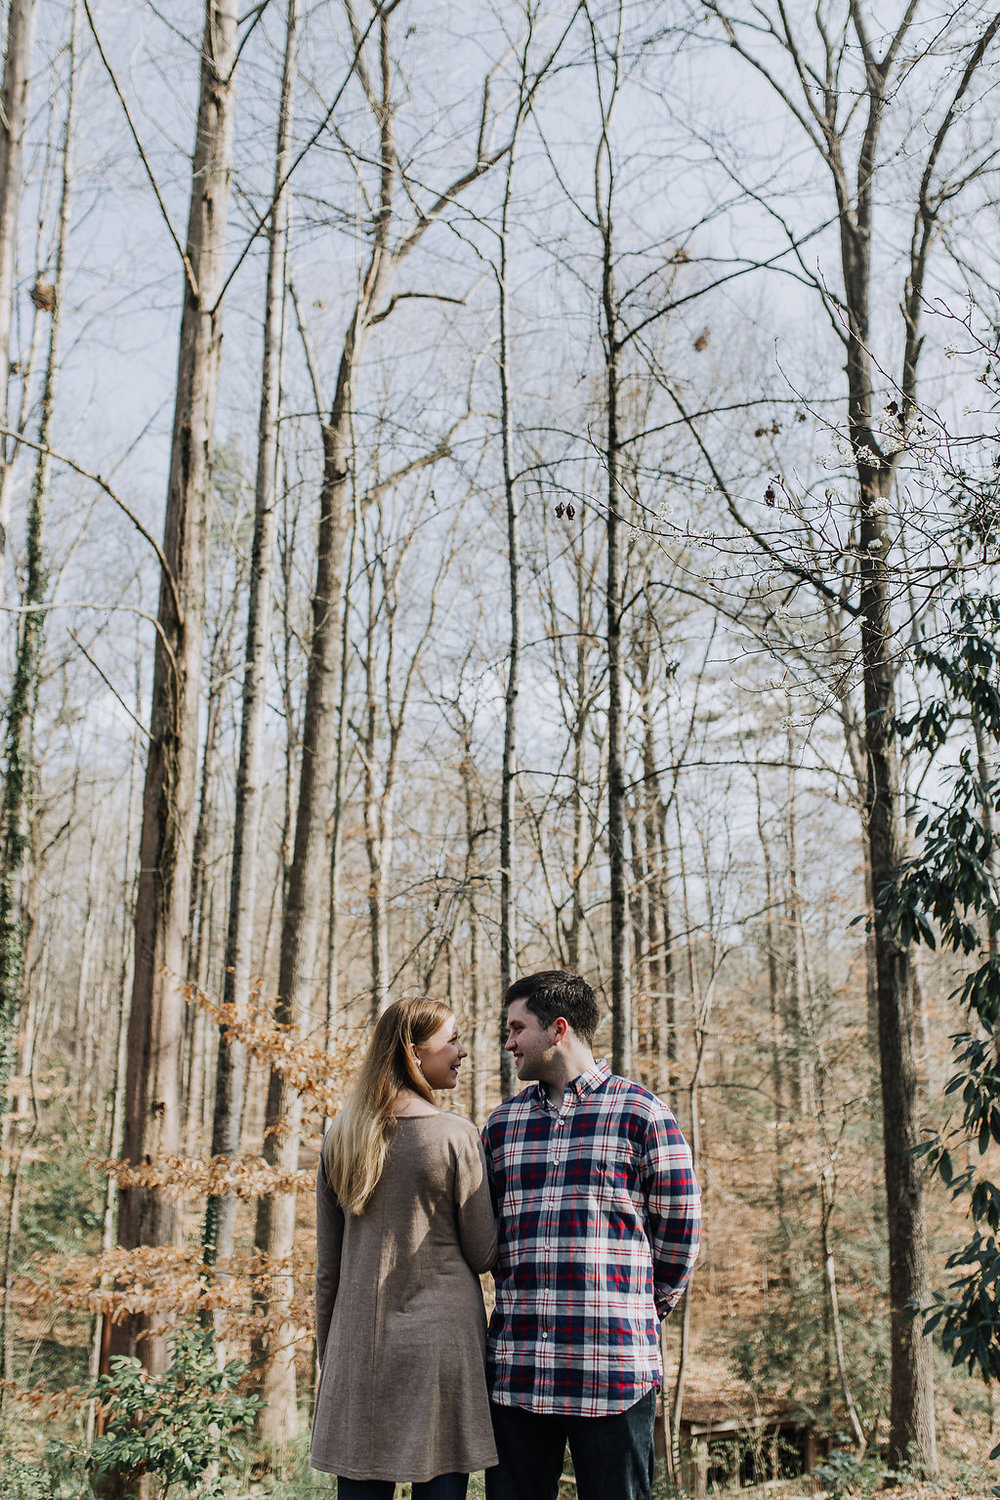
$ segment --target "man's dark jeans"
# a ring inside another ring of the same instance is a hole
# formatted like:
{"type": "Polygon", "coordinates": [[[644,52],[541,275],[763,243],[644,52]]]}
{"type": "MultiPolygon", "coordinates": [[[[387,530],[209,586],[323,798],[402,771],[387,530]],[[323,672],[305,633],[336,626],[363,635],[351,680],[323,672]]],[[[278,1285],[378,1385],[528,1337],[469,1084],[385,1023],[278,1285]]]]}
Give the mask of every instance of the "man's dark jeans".
{"type": "Polygon", "coordinates": [[[500,1464],[486,1471],[486,1500],[556,1500],[567,1441],[572,1456],[579,1500],[650,1500],[654,1465],[654,1422],[658,1392],[652,1389],[624,1413],[602,1417],[582,1417],[539,1414],[490,1403],[500,1464]]]}

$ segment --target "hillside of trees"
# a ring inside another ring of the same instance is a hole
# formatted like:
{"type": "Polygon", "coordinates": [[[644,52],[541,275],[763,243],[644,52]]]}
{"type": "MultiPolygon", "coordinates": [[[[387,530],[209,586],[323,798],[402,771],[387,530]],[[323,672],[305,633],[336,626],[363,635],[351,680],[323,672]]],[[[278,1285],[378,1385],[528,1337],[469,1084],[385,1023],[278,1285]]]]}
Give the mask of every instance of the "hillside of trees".
{"type": "Polygon", "coordinates": [[[692,1145],[704,1190],[705,1240],[689,1294],[665,1327],[666,1495],[695,1483],[681,1456],[685,1403],[735,1412],[740,1441],[708,1453],[710,1486],[782,1480],[784,1460],[754,1454],[756,1416],[781,1410],[812,1435],[833,1495],[895,1479],[921,1494],[988,1495],[1000,1431],[1000,989],[997,815],[1000,804],[1000,336],[996,114],[1000,10],[975,0],[936,8],[926,0],[487,0],[3,0],[0,105],[0,615],[0,1094],[0,1496],[86,1498],[129,1480],[127,1380],[165,1382],[164,1432],[184,1378],[215,1400],[177,1441],[190,1462],[146,1471],[143,1493],[332,1494],[303,1464],[314,1378],[312,1189],[321,1136],[349,1086],[371,1020],[391,998],[429,992],[454,1008],[469,1054],[452,1107],[479,1122],[514,1089],[499,1000],[515,975],[557,965],[584,973],[606,1007],[597,1051],[669,1101],[692,1145]],[[121,1435],[103,1480],[90,1459],[121,1435]]]}

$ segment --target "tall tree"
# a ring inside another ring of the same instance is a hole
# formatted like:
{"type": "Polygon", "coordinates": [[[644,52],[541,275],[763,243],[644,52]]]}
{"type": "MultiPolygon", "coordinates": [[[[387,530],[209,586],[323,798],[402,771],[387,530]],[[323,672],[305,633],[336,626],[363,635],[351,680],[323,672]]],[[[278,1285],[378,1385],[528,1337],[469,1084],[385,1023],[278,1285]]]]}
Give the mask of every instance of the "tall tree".
{"type": "MultiPolygon", "coordinates": [[[[943,212],[981,169],[975,157],[955,163],[944,151],[955,126],[967,113],[970,89],[1000,26],[997,13],[970,38],[957,11],[946,23],[956,59],[941,87],[935,124],[929,124],[924,99],[919,106],[922,159],[912,216],[911,241],[900,292],[902,352],[889,431],[880,419],[890,361],[873,357],[877,322],[873,316],[877,189],[887,111],[906,102],[903,90],[936,55],[916,31],[921,0],[909,0],[889,28],[857,0],[818,11],[797,22],[780,3],[750,13],[708,0],[705,7],[726,42],[766,83],[818,155],[831,185],[839,244],[840,286],[835,290],[805,261],[799,237],[780,219],[797,272],[819,295],[842,347],[846,371],[846,432],[854,468],[856,502],[849,563],[841,579],[793,561],[792,578],[812,584],[823,599],[849,614],[859,634],[863,705],[864,807],[869,885],[875,903],[873,927],[889,1252],[891,1370],[889,1462],[937,1469],[931,1352],[912,1316],[912,1307],[927,1304],[928,1280],[923,1180],[914,1150],[919,1140],[913,997],[908,946],[880,915],[879,903],[901,860],[899,773],[893,737],[896,700],[891,512],[893,487],[915,410],[929,254],[941,231],[943,212]]],[[[730,510],[781,567],[788,564],[728,495],[730,510]]]]}
{"type": "MultiPolygon", "coordinates": [[[[247,617],[240,742],[232,841],[232,856],[223,997],[226,1006],[246,1007],[250,1000],[252,943],[256,906],[259,837],[262,797],[264,720],[277,522],[278,427],[285,300],[288,223],[288,172],[298,44],[298,0],[287,0],[285,48],[275,157],[274,190],[268,228],[268,254],[255,494],[255,511],[247,617]]],[[[211,1154],[233,1156],[240,1148],[247,1051],[239,1039],[229,1040],[220,1027],[218,1046],[211,1154]]],[[[231,1255],[236,1203],[234,1195],[208,1199],[203,1236],[203,1255],[208,1265],[231,1255]]]]}
{"type": "MultiPolygon", "coordinates": [[[[19,213],[24,171],[24,144],[27,125],[31,60],[37,0],[10,0],[7,10],[2,84],[0,88],[0,424],[7,429],[11,334],[13,319],[19,213]]],[[[4,435],[0,449],[0,598],[4,590],[3,564],[5,559],[10,510],[7,452],[8,439],[4,435]]]]}
{"type": "MultiPolygon", "coordinates": [[[[499,161],[509,146],[487,144],[492,124],[488,84],[484,89],[478,134],[469,161],[440,191],[423,195],[397,148],[391,23],[399,3],[374,4],[368,29],[361,28],[350,0],[344,0],[355,48],[354,68],[375,127],[377,174],[370,221],[370,251],[360,276],[341,346],[333,400],[321,421],[322,465],[299,787],[293,848],[282,919],[276,1021],[289,1027],[308,1019],[319,982],[320,937],[328,911],[330,815],[335,803],[337,766],[337,714],[341,668],[341,603],[346,539],[352,516],[351,474],[356,384],[371,331],[391,314],[399,299],[387,294],[397,271],[427,233],[463,192],[499,161]],[[403,195],[415,210],[407,223],[400,213],[397,200],[403,195]]],[[[257,1346],[257,1358],[264,1363],[264,1392],[267,1402],[258,1425],[263,1438],[284,1442],[297,1428],[291,1291],[287,1277],[273,1282],[262,1294],[261,1306],[273,1331],[257,1346]]],[[[270,1073],[264,1155],[269,1163],[290,1171],[297,1165],[301,1098],[276,1067],[270,1073]]],[[[294,1232],[295,1196],[276,1194],[260,1198],[255,1229],[255,1247],[270,1262],[289,1255],[294,1232]]]]}
{"type": "Polygon", "coordinates": [[[632,1000],[628,962],[628,872],[626,810],[624,681],[622,659],[623,537],[619,415],[623,340],[615,281],[615,165],[611,135],[613,114],[621,91],[624,12],[622,0],[611,8],[609,37],[602,34],[590,6],[585,7],[590,30],[592,57],[599,112],[599,132],[594,164],[594,209],[600,244],[600,310],[604,365],[604,429],[603,456],[607,486],[606,633],[608,684],[608,855],[609,859],[610,991],[612,1022],[612,1066],[619,1075],[631,1073],[633,1048],[632,1000]]]}
{"type": "MultiPolygon", "coordinates": [[[[225,237],[229,201],[237,42],[236,0],[206,0],[188,232],[183,261],[183,304],[163,549],[166,564],[161,575],[135,917],[135,964],[129,1025],[123,1158],[134,1164],[176,1153],[180,1141],[181,1101],[178,1096],[185,1007],[183,987],[193,845],[197,812],[197,760],[205,586],[211,495],[211,462],[219,369],[225,237]]],[[[178,1233],[176,1204],[154,1187],[127,1186],[120,1193],[118,1241],[125,1248],[173,1243],[178,1233]]],[[[136,1352],[140,1321],[134,1319],[115,1330],[115,1345],[123,1352],[136,1352]]],[[[152,1368],[166,1357],[162,1339],[143,1339],[137,1350],[152,1368]]]]}
{"type": "MultiPolygon", "coordinates": [[[[36,773],[34,733],[46,620],[45,599],[49,582],[43,531],[50,486],[49,446],[60,364],[72,176],[72,154],[78,86],[78,0],[74,0],[68,50],[67,99],[62,144],[62,168],[51,282],[42,282],[49,290],[49,338],[41,397],[36,460],[28,507],[24,586],[13,677],[7,711],[0,864],[0,1110],[4,1110],[25,986],[25,955],[31,914],[27,897],[35,820],[32,807],[36,773]]],[[[11,1377],[12,1324],[10,1314],[11,1254],[19,1220],[19,1167],[12,1172],[6,1239],[7,1251],[0,1317],[0,1416],[11,1377]]],[[[10,1147],[5,1120],[5,1144],[10,1147]]]]}

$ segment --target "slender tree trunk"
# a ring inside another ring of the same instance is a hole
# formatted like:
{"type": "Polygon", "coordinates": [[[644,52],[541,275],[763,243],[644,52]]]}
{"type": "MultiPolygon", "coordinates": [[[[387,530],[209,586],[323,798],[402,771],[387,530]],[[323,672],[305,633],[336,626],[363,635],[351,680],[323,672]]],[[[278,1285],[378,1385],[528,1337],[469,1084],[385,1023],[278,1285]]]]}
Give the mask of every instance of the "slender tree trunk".
{"type": "MultiPolygon", "coordinates": [[[[364,771],[363,803],[366,853],[368,864],[368,892],[370,967],[370,1017],[373,1022],[388,1001],[388,939],[384,892],[385,847],[384,840],[385,792],[379,786],[379,768],[380,716],[376,682],[378,617],[376,598],[377,560],[370,558],[367,568],[367,608],[365,658],[365,689],[364,732],[361,746],[364,771]]],[[[387,611],[387,627],[390,631],[394,625],[387,611]]]]}
{"type": "MultiPolygon", "coordinates": [[[[341,678],[341,607],[346,540],[351,512],[352,412],[358,371],[370,331],[382,314],[381,301],[397,267],[454,198],[497,159],[480,152],[473,167],[459,176],[392,246],[398,164],[394,140],[390,20],[394,7],[381,6],[377,14],[378,92],[366,67],[358,72],[379,132],[379,183],[372,221],[372,248],[345,334],[330,417],[322,425],[323,466],[316,545],[316,559],[295,836],[282,918],[276,1022],[289,1028],[308,1019],[322,979],[318,961],[329,886],[330,814],[335,802],[338,689],[341,678]]],[[[257,1427],[263,1440],[282,1444],[297,1432],[291,1282],[286,1276],[262,1290],[257,1303],[273,1331],[255,1344],[255,1359],[264,1366],[263,1396],[266,1402],[257,1427]]],[[[297,1167],[301,1099],[279,1070],[272,1069],[269,1081],[264,1156],[269,1163],[287,1170],[297,1167]]],[[[294,1236],[295,1196],[268,1195],[259,1200],[254,1246],[270,1263],[290,1255],[294,1236]]],[[[364,39],[355,37],[360,58],[364,39]]]]}
{"type": "Polygon", "coordinates": [[[572,865],[569,925],[567,931],[567,954],[570,971],[578,971],[581,963],[581,940],[584,922],[583,887],[585,855],[586,812],[584,800],[586,781],[586,735],[589,716],[588,698],[589,682],[588,633],[584,627],[590,584],[582,546],[574,550],[574,565],[578,630],[575,643],[575,700],[572,724],[572,782],[570,791],[572,810],[572,865]]]}
{"type": "MultiPolygon", "coordinates": [[[[24,586],[14,671],[7,708],[6,767],[2,800],[3,839],[0,848],[0,1109],[6,1094],[22,997],[27,934],[23,911],[24,885],[31,856],[31,806],[34,776],[33,734],[46,616],[44,601],[48,579],[44,553],[43,530],[49,490],[49,445],[59,366],[71,182],[71,151],[75,125],[77,9],[74,5],[71,29],[67,108],[62,147],[62,172],[55,252],[53,301],[39,424],[39,447],[29,501],[24,586]]],[[[4,278],[12,283],[14,246],[6,237],[16,235],[16,217],[22,159],[33,7],[15,1],[10,9],[2,100],[5,120],[0,119],[0,391],[0,403],[6,400],[6,360],[10,326],[10,286],[5,293],[4,278]],[[16,185],[7,180],[15,168],[19,176],[16,185]]]]}
{"type": "Polygon", "coordinates": [[[472,723],[462,723],[462,758],[460,772],[463,791],[466,849],[463,882],[467,915],[468,947],[467,1013],[470,1025],[469,1047],[471,1068],[470,1095],[470,1115],[477,1124],[485,1122],[486,1106],[486,1077],[484,1069],[480,983],[480,925],[477,904],[477,891],[479,872],[476,856],[476,844],[479,833],[474,792],[474,765],[472,755],[472,723]]]}
{"type": "Polygon", "coordinates": [[[340,967],[339,914],[341,859],[343,835],[345,782],[347,766],[346,739],[349,680],[349,662],[348,657],[350,596],[354,554],[359,532],[360,510],[357,489],[356,467],[352,464],[353,515],[347,559],[341,617],[340,671],[335,762],[335,785],[330,842],[329,901],[327,951],[326,1006],[324,1021],[325,1046],[331,1047],[335,1033],[340,997],[340,967]]]}
{"type": "Polygon", "coordinates": [[[833,1193],[825,1175],[820,1181],[821,1197],[821,1245],[824,1262],[828,1304],[834,1341],[838,1375],[849,1423],[859,1452],[863,1452],[866,1445],[864,1434],[854,1403],[850,1387],[845,1355],[843,1333],[839,1310],[839,1302],[833,1248],[829,1232],[833,1206],[833,1193]]]}
{"type": "MultiPolygon", "coordinates": [[[[0,422],[8,428],[8,397],[20,199],[23,182],[24,141],[28,118],[29,87],[36,8],[36,0],[10,0],[7,12],[3,76],[0,92],[0,422]]],[[[10,518],[10,498],[7,453],[8,438],[0,439],[0,601],[4,592],[6,544],[10,518]]]]}
{"type": "Polygon", "coordinates": [[[595,164],[595,207],[601,242],[601,327],[605,364],[605,442],[604,457],[607,485],[606,637],[608,677],[608,834],[610,901],[610,996],[612,1020],[612,1067],[619,1075],[631,1074],[633,1049],[632,999],[629,984],[626,825],[625,743],[622,648],[622,545],[619,411],[622,347],[614,274],[615,266],[613,205],[614,191],[614,166],[609,133],[612,113],[620,85],[622,5],[618,3],[614,46],[599,45],[594,32],[594,63],[598,69],[600,51],[610,58],[613,74],[606,103],[602,102],[601,134],[595,164]]]}
{"type": "Polygon", "coordinates": [[[862,200],[857,223],[841,215],[844,274],[850,318],[847,368],[849,433],[858,458],[860,617],[866,760],[865,816],[871,885],[875,906],[874,937],[889,1259],[891,1366],[889,1460],[894,1467],[908,1463],[930,1474],[937,1469],[933,1388],[932,1346],[909,1309],[928,1304],[930,1297],[923,1184],[920,1161],[912,1154],[919,1142],[917,1070],[914,1043],[915,1020],[907,950],[879,918],[880,893],[897,871],[900,855],[898,767],[893,742],[895,694],[891,609],[892,586],[888,558],[891,542],[887,517],[892,468],[878,459],[879,446],[872,422],[873,390],[869,336],[871,204],[868,189],[862,200]]]}
{"type": "MultiPolygon", "coordinates": [[[[29,502],[25,588],[7,722],[6,773],[3,796],[3,842],[0,848],[0,1111],[6,1111],[6,1097],[25,985],[25,956],[32,915],[26,901],[33,850],[34,730],[45,623],[44,597],[48,582],[43,543],[43,526],[49,491],[48,448],[58,379],[71,185],[71,164],[77,92],[76,50],[79,9],[74,2],[71,23],[60,195],[55,249],[54,292],[39,424],[39,447],[29,502]]],[[[23,1152],[39,1125],[33,1085],[29,1098],[22,1099],[12,1121],[6,1122],[5,1135],[11,1161],[0,1331],[0,1425],[12,1374],[13,1328],[11,1305],[14,1248],[18,1229],[23,1152]],[[34,1122],[28,1140],[20,1140],[20,1117],[30,1102],[34,1122]]],[[[17,49],[24,46],[29,54],[33,10],[14,5],[10,12],[3,89],[4,109],[26,109],[27,79],[17,100],[11,98],[7,74],[18,66],[17,49]]],[[[23,143],[10,141],[16,125],[23,137],[24,119],[8,120],[0,131],[0,213],[10,204],[15,222],[18,184],[12,201],[2,175],[11,171],[11,157],[20,173],[23,143]]],[[[10,287],[5,288],[6,263],[0,263],[0,356],[5,361],[9,338],[10,287]],[[7,309],[6,330],[1,321],[7,309]]],[[[33,1072],[35,1047],[33,1007],[28,1003],[23,1052],[26,1076],[33,1072]]],[[[9,226],[0,227],[0,262],[6,258],[5,236],[9,226]]],[[[11,245],[9,273],[12,282],[14,249],[11,245]]],[[[6,368],[1,386],[6,400],[6,368]]],[[[27,67],[27,53],[19,65],[27,67]]]]}
{"type": "Polygon", "coordinates": [[[95,1021],[91,980],[98,919],[99,914],[94,885],[97,865],[98,839],[93,834],[88,865],[86,899],[77,981],[74,1026],[74,1061],[77,1071],[77,1108],[85,1116],[94,1105],[95,1067],[95,1021]]]}
{"type": "MultiPolygon", "coordinates": [[[[507,164],[500,237],[499,289],[499,382],[501,417],[501,449],[507,524],[509,619],[510,637],[508,655],[501,785],[500,853],[500,990],[502,998],[516,976],[516,910],[514,898],[516,743],[522,624],[520,572],[520,519],[513,473],[513,418],[510,393],[509,218],[513,184],[515,134],[507,164]]],[[[499,1010],[499,1063],[501,1099],[509,1098],[515,1090],[515,1073],[512,1056],[503,1049],[506,1037],[506,1014],[499,1010]]]]}
{"type": "MultiPolygon", "coordinates": [[[[320,978],[317,965],[329,870],[329,813],[335,801],[337,704],[340,675],[340,614],[346,538],[350,513],[350,437],[354,383],[375,310],[389,271],[385,240],[389,217],[384,218],[345,338],[330,419],[322,425],[323,477],[321,486],[300,776],[293,848],[282,918],[276,1022],[289,1027],[308,1018],[320,978]]],[[[255,1346],[255,1357],[264,1367],[263,1393],[266,1401],[257,1430],[264,1441],[280,1443],[295,1435],[298,1425],[290,1283],[283,1281],[261,1297],[260,1305],[275,1321],[275,1334],[255,1346]]],[[[269,1164],[293,1171],[297,1166],[301,1099],[277,1068],[271,1070],[268,1090],[264,1155],[269,1164]]],[[[254,1247],[271,1260],[290,1254],[294,1231],[295,1200],[293,1194],[267,1195],[258,1202],[254,1247]]]]}
{"type": "MultiPolygon", "coordinates": [[[[128,1032],[127,999],[132,979],[133,950],[131,937],[135,890],[134,864],[134,836],[136,831],[135,792],[142,749],[138,729],[138,717],[143,697],[139,661],[137,656],[135,701],[137,729],[134,736],[128,783],[126,841],[120,886],[120,902],[123,915],[117,959],[115,1023],[112,1034],[110,1108],[105,1147],[109,1159],[117,1159],[123,1140],[127,1036],[128,1032]]],[[[109,1372],[111,1322],[100,1312],[93,1323],[88,1369],[91,1380],[109,1372]]],[[[102,1252],[108,1255],[115,1243],[117,1201],[114,1179],[109,1175],[106,1182],[102,1218],[102,1252]]],[[[87,1421],[88,1447],[95,1433],[96,1404],[89,1402],[87,1421]]],[[[109,1278],[105,1277],[101,1286],[109,1285],[109,1278]]]]}
{"type": "Polygon", "coordinates": [[[805,967],[801,926],[801,904],[798,875],[797,789],[793,762],[795,750],[793,735],[789,728],[786,743],[787,775],[785,804],[786,820],[786,893],[784,958],[786,979],[786,1025],[794,1050],[791,1074],[793,1111],[801,1118],[810,1117],[815,1113],[813,1079],[815,1064],[815,1038],[810,1032],[805,985],[805,967]]]}
{"type": "MultiPolygon", "coordinates": [[[[307,678],[300,779],[294,841],[281,928],[278,995],[274,1020],[289,1028],[307,1019],[321,978],[316,969],[329,866],[328,816],[334,800],[336,712],[340,659],[340,604],[348,509],[348,458],[349,406],[366,318],[360,304],[349,330],[341,363],[337,396],[330,422],[324,425],[324,470],[317,544],[317,571],[312,602],[313,624],[307,678]]],[[[263,1393],[267,1402],[258,1422],[258,1433],[264,1441],[282,1443],[296,1434],[298,1421],[295,1397],[294,1332],[291,1317],[291,1284],[283,1277],[261,1299],[261,1305],[276,1323],[266,1343],[259,1341],[254,1354],[264,1367],[263,1393]]],[[[278,1069],[272,1069],[268,1086],[264,1156],[270,1164],[289,1171],[297,1168],[301,1098],[278,1069]]],[[[267,1195],[258,1202],[254,1247],[271,1261],[289,1255],[294,1235],[295,1195],[267,1195]]]]}
{"type": "Polygon", "coordinates": [[[633,959],[631,980],[633,989],[634,1066],[637,1080],[646,1087],[653,1087],[651,1072],[653,1063],[652,1018],[649,989],[648,919],[649,881],[649,864],[643,836],[645,827],[637,797],[626,804],[626,820],[630,851],[628,902],[633,959]]]}
{"type": "MultiPolygon", "coordinates": [[[[280,404],[288,221],[287,189],[283,186],[289,162],[298,33],[298,0],[287,0],[285,51],[276,147],[273,206],[268,228],[269,242],[255,496],[255,513],[248,601],[239,760],[236,787],[223,996],[225,1005],[245,1009],[250,1002],[252,949],[256,911],[259,836],[263,795],[264,722],[277,522],[278,426],[280,404]]],[[[218,1038],[211,1154],[234,1157],[240,1149],[247,1065],[246,1048],[240,1041],[228,1041],[221,1027],[218,1038]]],[[[212,1196],[208,1199],[203,1232],[203,1258],[208,1266],[231,1257],[236,1208],[234,1195],[212,1196]]]]}
{"type": "Polygon", "coordinates": [[[676,1063],[673,1006],[665,833],[665,816],[657,758],[652,706],[653,689],[651,652],[648,629],[644,628],[636,645],[640,706],[642,721],[643,837],[646,853],[646,873],[647,889],[645,909],[649,997],[652,1038],[651,1049],[655,1076],[653,1086],[668,1099],[672,1096],[675,1081],[672,1064],[676,1063]]]}
{"type": "Polygon", "coordinates": [[[765,832],[759,784],[757,790],[757,826],[762,855],[765,884],[764,940],[766,945],[771,1074],[774,1114],[774,1180],[775,1202],[779,1224],[783,1257],[787,1248],[787,1232],[785,1218],[784,1179],[785,1075],[783,1055],[784,1041],[778,959],[778,933],[774,907],[775,899],[773,865],[770,843],[765,832]]]}
{"type": "MultiPolygon", "coordinates": [[[[135,921],[134,978],[129,1026],[124,1158],[136,1163],[176,1152],[180,1137],[179,1069],[184,1015],[183,977],[196,807],[198,726],[213,434],[221,338],[220,299],[229,197],[237,33],[236,0],[206,0],[197,131],[193,168],[170,474],[164,533],[164,553],[169,571],[161,580],[135,921]]],[[[123,1248],[173,1243],[178,1231],[176,1205],[157,1190],[130,1187],[121,1191],[118,1233],[123,1248]]],[[[116,1352],[135,1352],[141,1321],[135,1318],[115,1329],[116,1352]]],[[[160,1368],[166,1353],[161,1339],[143,1339],[137,1349],[150,1368],[160,1368]]]]}
{"type": "Polygon", "coordinates": [[[917,1464],[929,1473],[937,1468],[933,1391],[932,1345],[909,1310],[930,1302],[923,1181],[920,1162],[913,1152],[919,1143],[918,1084],[914,1042],[913,990],[909,980],[907,950],[877,917],[879,893],[897,871],[900,855],[898,837],[897,770],[891,736],[896,707],[890,650],[890,589],[884,562],[869,545],[876,536],[889,543],[883,515],[874,505],[876,491],[863,496],[862,538],[862,644],[867,751],[869,768],[866,807],[872,883],[876,901],[875,935],[883,1136],[885,1163],[891,1321],[890,1464],[917,1464]]]}

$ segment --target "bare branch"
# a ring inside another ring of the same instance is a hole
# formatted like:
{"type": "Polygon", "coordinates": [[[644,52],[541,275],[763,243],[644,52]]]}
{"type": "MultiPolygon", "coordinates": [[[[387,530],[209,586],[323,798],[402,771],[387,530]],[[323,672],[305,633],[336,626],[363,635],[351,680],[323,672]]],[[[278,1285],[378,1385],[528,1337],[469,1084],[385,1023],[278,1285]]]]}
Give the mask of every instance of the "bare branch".
{"type": "Polygon", "coordinates": [[[129,520],[142,537],[147,541],[155,553],[160,564],[161,572],[170,590],[176,616],[181,621],[183,617],[174,577],[161,546],[149,532],[131,509],[99,474],[92,473],[72,459],[43,444],[34,441],[7,428],[0,427],[0,436],[15,437],[26,446],[66,466],[86,480],[98,486],[129,520]]]}
{"type": "Polygon", "coordinates": [[[173,226],[163,198],[114,71],[103,47],[90,6],[90,0],[83,0],[84,10],[99,56],[122,108],[142,165],[151,186],[162,216],[183,265],[187,283],[193,296],[198,297],[199,291],[189,258],[173,226]]]}

